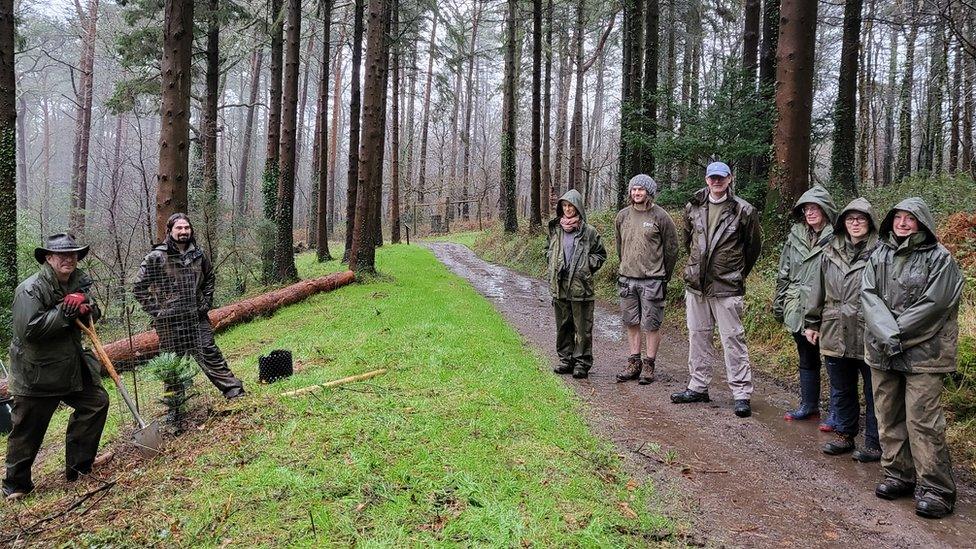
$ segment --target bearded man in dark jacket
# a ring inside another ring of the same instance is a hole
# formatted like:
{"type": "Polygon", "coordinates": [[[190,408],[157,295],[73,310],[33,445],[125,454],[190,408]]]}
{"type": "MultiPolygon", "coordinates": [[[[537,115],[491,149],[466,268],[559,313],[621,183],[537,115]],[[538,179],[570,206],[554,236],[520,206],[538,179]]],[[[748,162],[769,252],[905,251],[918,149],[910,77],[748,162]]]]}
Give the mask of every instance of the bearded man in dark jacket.
{"type": "Polygon", "coordinates": [[[210,260],[194,239],[192,226],[186,214],[176,212],[167,221],[167,239],[149,252],[142,263],[132,291],[143,309],[153,320],[160,342],[160,350],[181,355],[189,354],[196,360],[205,374],[227,399],[237,398],[244,395],[243,383],[233,374],[215,341],[208,315],[213,303],[215,277],[210,260]]]}
{"type": "Polygon", "coordinates": [[[92,281],[76,264],[88,254],[89,246],[78,246],[72,235],[63,233],[47,238],[44,245],[35,249],[35,258],[41,265],[39,271],[21,283],[15,291],[12,309],[13,336],[10,348],[11,366],[9,390],[13,397],[12,416],[13,427],[7,442],[6,476],[3,482],[3,494],[9,500],[17,500],[32,491],[31,469],[53,415],[61,402],[74,409],[67,426],[65,452],[65,474],[69,482],[92,470],[109,407],[109,398],[100,381],[100,366],[92,354],[83,348],[81,334],[75,319],[95,321],[102,315],[90,293],[92,281]]]}

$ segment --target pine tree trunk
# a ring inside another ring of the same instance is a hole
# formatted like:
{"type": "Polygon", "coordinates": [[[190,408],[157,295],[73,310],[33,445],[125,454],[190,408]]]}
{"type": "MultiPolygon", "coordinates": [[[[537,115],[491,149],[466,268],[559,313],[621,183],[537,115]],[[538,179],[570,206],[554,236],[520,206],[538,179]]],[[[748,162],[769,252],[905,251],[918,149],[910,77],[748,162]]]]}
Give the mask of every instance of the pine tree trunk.
{"type": "Polygon", "coordinates": [[[318,189],[316,209],[316,246],[317,258],[319,262],[328,261],[332,259],[328,241],[329,231],[329,220],[328,216],[329,206],[329,169],[326,157],[328,152],[329,142],[328,118],[329,80],[331,20],[333,0],[324,0],[322,4],[322,12],[323,30],[317,119],[315,140],[318,144],[318,150],[313,165],[315,184],[318,189]]]}
{"type": "Polygon", "coordinates": [[[858,181],[865,183],[871,179],[869,172],[869,159],[870,137],[877,129],[871,114],[871,102],[875,94],[874,69],[873,59],[874,51],[874,25],[876,0],[869,0],[867,15],[864,22],[865,28],[863,33],[865,37],[865,43],[861,50],[858,75],[860,93],[858,94],[858,115],[857,130],[858,134],[857,157],[857,165],[858,181]]]}
{"type": "Polygon", "coordinates": [[[585,0],[577,0],[576,8],[576,22],[574,34],[574,44],[576,76],[573,115],[570,127],[570,151],[569,174],[569,187],[583,193],[584,187],[582,169],[583,144],[582,135],[582,127],[584,83],[584,51],[585,45],[584,28],[584,20],[585,0]]]}
{"type": "Polygon", "coordinates": [[[21,94],[18,100],[16,129],[17,133],[17,198],[20,203],[25,205],[29,204],[29,184],[27,154],[27,125],[26,120],[28,112],[28,108],[26,94],[21,94]]]}
{"type": "Polygon", "coordinates": [[[16,84],[14,58],[15,36],[15,24],[13,0],[0,0],[0,211],[4,217],[0,232],[0,312],[5,321],[0,323],[0,342],[5,343],[10,342],[11,330],[10,312],[16,287],[18,283],[17,250],[16,141],[16,84]]]}
{"type": "MultiPolygon", "coordinates": [[[[763,108],[762,112],[764,117],[768,119],[775,115],[774,104],[774,95],[776,75],[777,50],[778,46],[780,17],[780,0],[764,0],[762,28],[762,39],[760,47],[759,72],[759,96],[763,108]]],[[[769,175],[771,153],[765,153],[754,157],[752,164],[752,175],[757,180],[765,180],[769,175]]],[[[763,136],[766,150],[772,151],[772,132],[763,136]]]]}
{"type": "Polygon", "coordinates": [[[432,17],[431,35],[428,44],[428,60],[421,127],[417,192],[417,200],[422,203],[425,199],[428,140],[430,117],[431,94],[433,83],[433,58],[435,51],[436,32],[439,18],[436,5],[432,17]]]}
{"type": "Polygon", "coordinates": [[[217,265],[217,248],[219,213],[219,191],[217,167],[217,121],[220,65],[219,58],[219,25],[217,21],[217,13],[219,9],[219,0],[208,0],[208,9],[207,14],[208,26],[206,48],[205,96],[204,96],[200,138],[203,151],[202,173],[204,185],[201,203],[203,216],[202,230],[203,244],[212,264],[217,265]]]}
{"type": "Polygon", "coordinates": [[[267,132],[267,149],[262,179],[263,211],[265,222],[262,226],[260,233],[262,252],[263,282],[270,282],[274,276],[274,234],[276,221],[280,147],[282,87],[283,29],[283,0],[270,0],[269,11],[270,55],[269,68],[270,72],[267,132]]]}
{"type": "Polygon", "coordinates": [[[542,44],[542,0],[533,0],[533,21],[532,34],[533,44],[532,61],[531,154],[531,185],[530,228],[542,229],[541,206],[542,174],[541,141],[541,112],[542,44]]]}
{"type": "MultiPolygon", "coordinates": [[[[399,40],[393,47],[391,54],[392,73],[391,128],[391,181],[390,200],[389,207],[390,211],[391,243],[396,244],[401,243],[400,217],[399,149],[400,145],[400,102],[401,98],[400,89],[401,80],[400,76],[401,44],[399,40]]],[[[391,18],[392,36],[399,37],[399,2],[394,0],[391,18]]]]}
{"type": "MultiPolygon", "coordinates": [[[[332,115],[328,149],[328,216],[327,227],[330,237],[336,222],[336,203],[335,196],[336,166],[338,151],[339,130],[342,120],[342,79],[344,70],[343,63],[343,47],[338,47],[335,51],[332,67],[333,80],[332,115]]],[[[346,36],[346,26],[342,24],[338,44],[344,44],[346,36]]]]}
{"type": "Polygon", "coordinates": [[[942,108],[947,71],[946,59],[947,55],[944,29],[939,28],[932,31],[933,37],[929,78],[927,83],[926,106],[926,116],[922,139],[920,146],[918,167],[931,175],[942,171],[942,151],[944,143],[943,128],[943,113],[942,108]]]}
{"type": "MultiPolygon", "coordinates": [[[[964,67],[962,97],[961,149],[960,170],[976,176],[976,165],[974,165],[973,124],[976,113],[976,97],[974,97],[973,81],[976,77],[976,57],[964,51],[964,67]]],[[[974,29],[971,19],[968,24],[970,35],[974,29]]]]}
{"type": "Polygon", "coordinates": [[[369,0],[368,27],[366,54],[366,70],[364,78],[362,121],[362,136],[359,177],[360,192],[357,196],[355,235],[349,261],[357,273],[375,273],[375,224],[379,224],[375,202],[380,200],[385,138],[385,101],[386,75],[389,62],[390,43],[387,37],[389,26],[391,7],[388,0],[369,0]]]}
{"type": "MultiPolygon", "coordinates": [[[[898,31],[895,27],[889,31],[889,68],[885,98],[885,124],[884,128],[885,144],[882,165],[882,175],[881,186],[887,186],[893,182],[894,159],[894,118],[896,98],[896,81],[898,62],[898,31]]],[[[897,3],[890,10],[892,19],[897,18],[897,3]]]]}
{"type": "MultiPolygon", "coordinates": [[[[475,100],[473,92],[474,88],[474,69],[478,31],[483,5],[479,0],[475,0],[472,27],[472,33],[469,45],[466,84],[465,120],[462,136],[463,151],[462,174],[462,197],[465,201],[469,198],[471,158],[471,135],[473,107],[475,100]]],[[[462,206],[462,217],[466,222],[469,218],[469,204],[465,202],[462,206]]],[[[546,132],[545,147],[542,151],[545,156],[548,152],[548,133],[546,132]]],[[[549,159],[545,159],[543,169],[548,169],[547,163],[549,159]]],[[[548,60],[551,67],[551,52],[548,52],[548,60]]],[[[548,31],[551,46],[551,26],[548,31]]],[[[546,119],[548,125],[548,110],[546,119]]]]}
{"type": "Polygon", "coordinates": [[[173,213],[186,212],[188,204],[189,125],[193,19],[193,2],[180,0],[166,0],[164,7],[163,52],[161,67],[161,115],[159,165],[156,202],[156,242],[162,242],[166,236],[166,222],[173,213]]]}
{"type": "Polygon", "coordinates": [[[899,147],[896,177],[899,181],[909,176],[912,171],[912,135],[913,131],[912,94],[914,84],[915,54],[915,45],[918,33],[917,11],[915,7],[915,0],[909,0],[911,4],[911,10],[908,17],[909,25],[909,32],[906,47],[906,53],[904,69],[899,96],[900,107],[899,120],[899,147]]]}
{"type": "Polygon", "coordinates": [[[950,130],[949,159],[948,170],[950,174],[956,174],[959,163],[960,133],[960,126],[962,110],[961,99],[963,52],[961,44],[957,39],[955,50],[953,73],[953,80],[950,93],[950,130]]]}
{"type": "Polygon", "coordinates": [[[81,12],[80,4],[76,4],[79,18],[84,23],[84,34],[82,40],[82,50],[79,66],[79,91],[75,119],[76,127],[74,157],[72,175],[72,198],[70,224],[71,231],[77,234],[84,232],[87,206],[88,174],[94,74],[94,60],[99,0],[89,0],[86,14],[81,12]]]}
{"type": "Polygon", "coordinates": [[[357,210],[357,198],[359,174],[360,125],[361,119],[361,85],[360,76],[362,56],[364,0],[354,0],[354,28],[352,54],[349,124],[349,141],[347,183],[346,228],[345,247],[343,257],[343,262],[349,262],[350,254],[353,242],[357,210]]]}
{"type": "Polygon", "coordinates": [[[542,114],[541,147],[541,215],[544,219],[549,217],[550,201],[555,199],[554,195],[551,168],[551,103],[553,28],[553,0],[547,0],[543,49],[544,57],[544,77],[542,95],[542,114]]]}
{"type": "MultiPolygon", "coordinates": [[[[677,18],[675,6],[675,0],[669,0],[668,4],[667,37],[667,45],[664,89],[662,91],[665,102],[665,106],[663,114],[662,129],[669,134],[674,134],[674,92],[677,79],[677,71],[676,54],[677,18]]],[[[672,164],[666,159],[658,173],[658,183],[676,190],[678,181],[673,177],[672,164]]]]}
{"type": "Polygon", "coordinates": [[[744,86],[750,90],[755,90],[755,84],[760,38],[761,10],[761,0],[745,0],[744,13],[743,45],[742,66],[744,86]]]}
{"type": "Polygon", "coordinates": [[[281,137],[276,219],[277,225],[274,256],[274,277],[277,282],[282,283],[297,280],[298,276],[295,264],[293,246],[295,179],[296,181],[296,140],[299,79],[301,13],[301,0],[287,0],[287,13],[288,17],[285,40],[283,95],[281,118],[281,137]]]}
{"type": "Polygon", "coordinates": [[[770,182],[771,197],[767,198],[767,204],[777,204],[781,213],[787,211],[795,201],[808,187],[810,162],[810,137],[813,91],[815,37],[818,3],[806,0],[783,0],[781,5],[780,33],[777,51],[776,96],[777,121],[774,128],[773,141],[775,164],[772,170],[770,182]]]}
{"type": "Polygon", "coordinates": [[[567,143],[567,124],[571,67],[568,38],[564,30],[560,35],[560,61],[557,86],[557,117],[555,133],[555,155],[553,171],[554,181],[553,186],[557,197],[569,189],[563,185],[564,170],[563,165],[567,143]]]}
{"type": "Polygon", "coordinates": [[[516,20],[517,0],[507,0],[504,70],[501,157],[501,178],[502,208],[500,212],[504,219],[504,230],[508,233],[514,233],[519,229],[516,214],[516,127],[517,123],[516,72],[516,20]]]}
{"type": "MultiPolygon", "coordinates": [[[[42,190],[41,195],[42,203],[40,209],[40,231],[42,235],[46,235],[48,227],[50,223],[50,203],[51,199],[50,176],[50,169],[52,156],[51,139],[51,114],[50,101],[46,93],[42,100],[42,130],[43,134],[42,157],[42,190]]],[[[47,89],[47,72],[42,72],[42,89],[47,89]]]]}
{"type": "Polygon", "coordinates": [[[647,0],[644,9],[644,22],[645,32],[643,54],[644,61],[642,84],[641,109],[641,133],[647,144],[642,147],[639,157],[639,173],[654,174],[656,169],[655,160],[652,148],[656,140],[657,134],[657,105],[659,38],[659,0],[647,0]]]}
{"type": "Polygon", "coordinates": [[[831,178],[843,197],[850,198],[858,196],[856,163],[856,103],[859,49],[860,45],[861,15],[864,0],[846,0],[843,28],[842,48],[838,84],[838,93],[835,104],[834,113],[833,144],[831,156],[831,178]]]}
{"type": "Polygon", "coordinates": [[[244,126],[241,161],[240,160],[237,186],[235,190],[235,221],[239,223],[243,220],[246,206],[250,159],[253,153],[252,146],[254,127],[254,116],[260,85],[260,75],[263,63],[263,49],[255,44],[255,49],[252,56],[249,93],[244,126]]]}

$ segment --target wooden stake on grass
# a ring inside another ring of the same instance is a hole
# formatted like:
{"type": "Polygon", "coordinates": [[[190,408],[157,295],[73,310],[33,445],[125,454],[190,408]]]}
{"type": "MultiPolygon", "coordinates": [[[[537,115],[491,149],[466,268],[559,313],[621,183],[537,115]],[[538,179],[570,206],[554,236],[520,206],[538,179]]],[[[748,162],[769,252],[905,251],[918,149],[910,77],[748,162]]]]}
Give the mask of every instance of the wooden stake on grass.
{"type": "Polygon", "coordinates": [[[299,396],[310,393],[319,391],[325,389],[372,378],[387,372],[387,369],[379,369],[362,374],[339,379],[321,384],[314,385],[299,389],[282,393],[281,396],[299,396]]]}

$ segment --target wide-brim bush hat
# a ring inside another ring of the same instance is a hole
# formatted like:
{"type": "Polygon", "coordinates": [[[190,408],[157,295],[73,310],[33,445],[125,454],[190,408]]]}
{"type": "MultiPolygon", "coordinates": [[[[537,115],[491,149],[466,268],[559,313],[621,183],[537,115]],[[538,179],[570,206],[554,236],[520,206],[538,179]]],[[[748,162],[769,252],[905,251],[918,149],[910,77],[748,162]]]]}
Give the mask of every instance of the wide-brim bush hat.
{"type": "Polygon", "coordinates": [[[45,238],[43,244],[34,250],[34,256],[37,261],[42,264],[46,261],[46,256],[51,253],[65,253],[78,252],[78,261],[82,261],[89,251],[89,245],[80,246],[76,243],[74,235],[67,233],[58,233],[45,238]]]}

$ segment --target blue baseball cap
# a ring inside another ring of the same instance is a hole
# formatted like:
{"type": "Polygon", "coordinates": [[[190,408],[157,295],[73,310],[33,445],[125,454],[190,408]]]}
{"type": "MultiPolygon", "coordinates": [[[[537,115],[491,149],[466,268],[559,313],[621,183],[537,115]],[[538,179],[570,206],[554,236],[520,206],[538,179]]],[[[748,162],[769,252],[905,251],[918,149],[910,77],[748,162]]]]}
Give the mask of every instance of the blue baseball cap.
{"type": "Polygon", "coordinates": [[[714,175],[718,175],[722,177],[727,177],[731,175],[731,171],[728,165],[722,162],[712,162],[707,166],[706,171],[706,177],[710,177],[714,175]]]}

